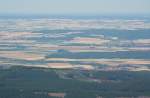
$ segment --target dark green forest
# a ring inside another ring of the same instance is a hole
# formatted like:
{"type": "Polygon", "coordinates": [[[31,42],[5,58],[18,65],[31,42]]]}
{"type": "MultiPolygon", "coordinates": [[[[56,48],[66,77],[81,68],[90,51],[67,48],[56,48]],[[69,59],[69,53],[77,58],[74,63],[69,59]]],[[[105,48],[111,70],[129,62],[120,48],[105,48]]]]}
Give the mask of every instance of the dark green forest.
{"type": "Polygon", "coordinates": [[[105,98],[114,98],[123,96],[124,97],[135,97],[135,98],[139,96],[150,96],[150,72],[142,71],[138,72],[120,71],[97,71],[75,70],[69,70],[47,69],[41,68],[25,67],[21,67],[17,66],[19,67],[13,67],[6,69],[1,68],[0,71],[0,98],[54,98],[48,95],[49,92],[62,92],[66,93],[66,94],[65,98],[96,98],[99,96],[101,96],[105,98]],[[103,80],[100,83],[91,81],[87,81],[87,79],[91,78],[96,79],[103,80]],[[60,73],[66,73],[66,77],[71,77],[69,78],[63,78],[58,74],[62,74],[60,73]],[[35,92],[41,92],[37,94],[35,92]]]}

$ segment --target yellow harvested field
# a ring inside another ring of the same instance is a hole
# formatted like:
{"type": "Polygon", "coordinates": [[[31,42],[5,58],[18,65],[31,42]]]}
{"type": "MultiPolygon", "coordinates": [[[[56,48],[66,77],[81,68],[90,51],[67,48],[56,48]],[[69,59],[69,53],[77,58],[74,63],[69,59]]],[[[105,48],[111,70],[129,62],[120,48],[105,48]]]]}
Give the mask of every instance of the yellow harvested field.
{"type": "Polygon", "coordinates": [[[142,44],[143,45],[150,45],[150,39],[137,39],[139,40],[134,40],[133,43],[138,45],[142,44]]]}
{"type": "Polygon", "coordinates": [[[109,42],[111,40],[107,40],[99,38],[95,38],[81,37],[77,37],[75,38],[69,42],[74,43],[88,44],[99,44],[99,45],[109,42]]]}
{"type": "Polygon", "coordinates": [[[85,70],[94,70],[94,67],[91,65],[75,65],[75,67],[79,67],[85,70]]]}
{"type": "Polygon", "coordinates": [[[115,59],[110,60],[112,59],[108,60],[104,60],[96,62],[100,64],[105,64],[114,66],[123,65],[121,64],[125,65],[123,64],[137,65],[145,65],[150,64],[150,60],[134,59],[117,59],[119,60],[115,59]]]}
{"type": "Polygon", "coordinates": [[[48,61],[67,61],[65,62],[70,61],[74,61],[87,62],[91,62],[100,64],[115,65],[116,66],[122,64],[130,64],[145,65],[150,64],[150,60],[149,59],[145,60],[141,59],[75,59],[61,58],[49,58],[45,60],[48,61]]]}
{"type": "Polygon", "coordinates": [[[52,50],[57,50],[62,49],[67,50],[71,52],[109,52],[124,51],[149,51],[150,49],[149,47],[139,47],[141,48],[134,47],[130,47],[125,49],[121,47],[112,47],[110,48],[102,46],[63,46],[48,44],[35,44],[31,46],[30,49],[33,49],[44,50],[42,51],[46,50],[44,51],[50,50],[54,51],[52,50]]]}
{"type": "Polygon", "coordinates": [[[69,63],[48,63],[47,66],[49,68],[62,69],[68,69],[77,68],[81,68],[85,70],[93,70],[95,68],[91,65],[73,65],[69,63]]]}
{"type": "Polygon", "coordinates": [[[150,44],[150,39],[137,39],[139,40],[134,40],[135,43],[145,43],[150,44]]]}
{"type": "Polygon", "coordinates": [[[22,38],[26,36],[28,37],[37,36],[38,36],[42,33],[38,33],[26,32],[0,32],[0,38],[3,39],[12,39],[16,38],[14,39],[18,38],[22,38]]]}
{"type": "Polygon", "coordinates": [[[40,54],[26,53],[27,52],[17,51],[0,51],[0,57],[11,58],[16,59],[29,60],[37,60],[44,59],[45,56],[40,54]]]}
{"type": "Polygon", "coordinates": [[[49,63],[47,64],[48,68],[52,68],[61,69],[68,69],[73,68],[75,67],[71,64],[67,63],[49,63]]]}
{"type": "Polygon", "coordinates": [[[19,44],[23,44],[24,45],[28,44],[32,44],[36,42],[37,41],[32,40],[28,40],[22,39],[24,40],[21,39],[17,40],[13,40],[7,39],[9,40],[0,40],[2,44],[2,42],[6,43],[6,42],[10,44],[15,44],[13,43],[19,44]]]}
{"type": "Polygon", "coordinates": [[[129,60],[124,63],[128,64],[150,64],[150,60],[129,60]]]}
{"type": "Polygon", "coordinates": [[[48,93],[48,96],[60,98],[64,98],[66,95],[66,93],[48,93]]]}

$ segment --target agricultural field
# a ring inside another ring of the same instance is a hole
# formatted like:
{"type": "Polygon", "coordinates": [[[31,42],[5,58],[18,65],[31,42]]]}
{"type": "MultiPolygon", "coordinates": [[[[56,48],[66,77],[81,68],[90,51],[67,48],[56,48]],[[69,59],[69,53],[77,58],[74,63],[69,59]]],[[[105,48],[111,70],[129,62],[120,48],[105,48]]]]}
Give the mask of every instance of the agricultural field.
{"type": "Polygon", "coordinates": [[[16,18],[12,19],[0,19],[0,98],[70,98],[150,98],[150,51],[150,21],[145,19],[42,19],[21,19],[16,18]]]}

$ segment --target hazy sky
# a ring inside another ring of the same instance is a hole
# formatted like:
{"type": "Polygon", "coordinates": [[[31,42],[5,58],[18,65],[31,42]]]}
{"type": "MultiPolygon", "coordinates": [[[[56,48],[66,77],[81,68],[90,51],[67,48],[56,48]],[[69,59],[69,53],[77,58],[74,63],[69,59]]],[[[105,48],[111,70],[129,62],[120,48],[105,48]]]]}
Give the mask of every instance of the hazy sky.
{"type": "Polygon", "coordinates": [[[0,13],[18,13],[23,14],[21,13],[32,14],[113,14],[127,14],[125,13],[136,14],[146,13],[150,14],[150,0],[0,0],[0,13]]]}

